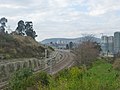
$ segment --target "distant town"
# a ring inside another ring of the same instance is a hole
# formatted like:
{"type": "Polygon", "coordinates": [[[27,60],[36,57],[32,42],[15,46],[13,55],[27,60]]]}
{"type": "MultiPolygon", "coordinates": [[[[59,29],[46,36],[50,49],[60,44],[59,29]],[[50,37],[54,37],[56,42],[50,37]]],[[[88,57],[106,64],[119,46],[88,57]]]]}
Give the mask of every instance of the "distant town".
{"type": "MultiPolygon", "coordinates": [[[[118,54],[120,51],[120,32],[116,32],[115,31],[114,36],[112,36],[102,35],[101,38],[95,38],[95,41],[101,45],[101,50],[102,48],[101,55],[106,56],[113,56],[114,54],[118,54]]],[[[47,45],[51,46],[55,48],[64,49],[72,48],[76,46],[76,44],[82,41],[82,38],[69,39],[61,38],[55,38],[51,39],[47,39],[41,42],[47,45]]]]}

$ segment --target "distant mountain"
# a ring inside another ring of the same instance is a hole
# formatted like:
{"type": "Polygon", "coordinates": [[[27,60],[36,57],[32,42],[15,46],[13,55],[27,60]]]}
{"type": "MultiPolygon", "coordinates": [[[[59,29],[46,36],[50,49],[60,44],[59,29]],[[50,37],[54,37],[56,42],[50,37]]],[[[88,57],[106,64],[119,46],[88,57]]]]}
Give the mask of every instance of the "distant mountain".
{"type": "MultiPolygon", "coordinates": [[[[46,39],[40,42],[43,44],[47,44],[51,42],[54,43],[59,43],[59,42],[67,44],[70,42],[77,43],[82,41],[83,39],[83,37],[79,37],[81,38],[54,38],[46,39]]],[[[95,38],[94,40],[99,43],[100,43],[100,38],[95,38]]]]}

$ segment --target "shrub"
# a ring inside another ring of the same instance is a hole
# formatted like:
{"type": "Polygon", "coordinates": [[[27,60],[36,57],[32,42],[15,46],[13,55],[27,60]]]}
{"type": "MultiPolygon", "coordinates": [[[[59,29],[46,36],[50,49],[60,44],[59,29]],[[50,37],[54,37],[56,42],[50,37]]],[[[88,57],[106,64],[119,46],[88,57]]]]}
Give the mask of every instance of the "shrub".
{"type": "Polygon", "coordinates": [[[116,70],[120,70],[120,59],[116,59],[118,60],[115,60],[113,64],[113,68],[116,70]]]}
{"type": "Polygon", "coordinates": [[[14,73],[10,80],[9,85],[10,90],[26,90],[26,89],[28,85],[27,86],[27,82],[28,76],[29,78],[32,74],[32,70],[30,69],[25,68],[20,70],[19,70],[14,73]]]}
{"type": "Polygon", "coordinates": [[[46,73],[42,71],[40,72],[35,74],[31,76],[29,80],[34,82],[30,83],[32,84],[36,84],[41,83],[43,87],[44,86],[48,86],[49,84],[50,76],[46,73]]]}

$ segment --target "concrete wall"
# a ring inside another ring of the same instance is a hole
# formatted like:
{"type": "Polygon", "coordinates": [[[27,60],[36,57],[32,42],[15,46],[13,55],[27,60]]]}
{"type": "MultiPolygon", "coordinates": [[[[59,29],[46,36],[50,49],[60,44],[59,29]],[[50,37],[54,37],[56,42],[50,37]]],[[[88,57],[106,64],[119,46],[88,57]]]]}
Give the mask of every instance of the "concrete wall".
{"type": "Polygon", "coordinates": [[[13,72],[18,70],[22,68],[30,68],[35,71],[38,70],[43,70],[41,69],[45,68],[45,64],[44,62],[43,64],[44,60],[41,60],[34,58],[30,59],[28,59],[16,61],[6,62],[2,62],[0,65],[0,82],[2,82],[10,77],[10,76],[13,72]]]}

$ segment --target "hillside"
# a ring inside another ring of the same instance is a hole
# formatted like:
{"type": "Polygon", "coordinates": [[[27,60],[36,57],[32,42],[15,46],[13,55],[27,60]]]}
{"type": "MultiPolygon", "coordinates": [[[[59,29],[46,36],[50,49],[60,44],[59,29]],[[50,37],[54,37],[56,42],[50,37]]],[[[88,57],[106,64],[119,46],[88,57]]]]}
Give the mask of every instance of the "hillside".
{"type": "Polygon", "coordinates": [[[2,59],[17,58],[26,58],[30,57],[28,58],[33,57],[43,57],[44,55],[45,48],[44,46],[40,44],[36,41],[30,37],[28,36],[12,35],[0,35],[0,58],[2,59]]]}
{"type": "MultiPolygon", "coordinates": [[[[42,41],[41,42],[41,43],[46,44],[52,42],[54,43],[62,41],[63,42],[67,44],[70,42],[77,43],[83,40],[81,39],[84,37],[81,37],[77,38],[52,38],[46,39],[42,41]]],[[[99,44],[100,43],[100,39],[99,38],[95,38],[95,42],[96,40],[99,44]]]]}

